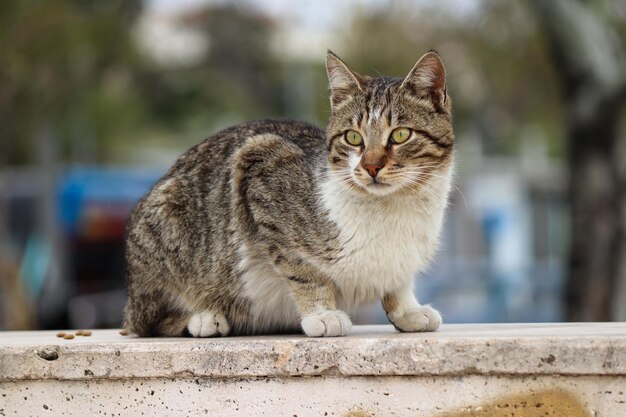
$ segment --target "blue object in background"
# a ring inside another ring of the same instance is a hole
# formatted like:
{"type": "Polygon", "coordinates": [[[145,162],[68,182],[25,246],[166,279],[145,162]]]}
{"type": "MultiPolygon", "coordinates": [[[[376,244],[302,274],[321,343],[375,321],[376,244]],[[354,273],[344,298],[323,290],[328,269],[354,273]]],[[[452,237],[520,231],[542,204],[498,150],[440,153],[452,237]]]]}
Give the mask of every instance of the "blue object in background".
{"type": "Polygon", "coordinates": [[[63,231],[69,235],[77,235],[86,211],[90,205],[97,204],[103,207],[111,206],[126,207],[130,210],[142,196],[148,192],[150,188],[163,174],[165,170],[157,169],[91,168],[73,168],[66,171],[60,179],[58,195],[60,223],[63,231]]]}
{"type": "Polygon", "coordinates": [[[35,300],[40,294],[48,272],[51,261],[52,249],[46,240],[38,235],[32,235],[28,239],[21,262],[19,275],[20,279],[25,285],[32,300],[35,300]]]}

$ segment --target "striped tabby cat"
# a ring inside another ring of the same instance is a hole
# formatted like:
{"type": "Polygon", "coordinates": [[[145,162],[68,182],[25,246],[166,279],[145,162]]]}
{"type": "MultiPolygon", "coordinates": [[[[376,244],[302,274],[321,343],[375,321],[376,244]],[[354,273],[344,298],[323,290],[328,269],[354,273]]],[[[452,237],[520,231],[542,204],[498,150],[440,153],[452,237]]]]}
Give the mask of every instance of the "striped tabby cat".
{"type": "Polygon", "coordinates": [[[440,314],[428,305],[420,305],[414,294],[414,276],[426,267],[435,250],[451,183],[454,141],[443,63],[436,52],[428,52],[417,62],[406,78],[370,77],[354,72],[330,50],[327,55],[327,69],[331,92],[331,114],[326,132],[303,122],[271,120],[245,123],[218,133],[184,153],[135,208],[128,227],[127,248],[128,302],[125,311],[125,328],[141,336],[190,336],[201,337],[303,331],[309,336],[339,336],[348,334],[352,324],[346,311],[380,299],[390,321],[400,332],[434,331],[442,322],[440,314]]]}

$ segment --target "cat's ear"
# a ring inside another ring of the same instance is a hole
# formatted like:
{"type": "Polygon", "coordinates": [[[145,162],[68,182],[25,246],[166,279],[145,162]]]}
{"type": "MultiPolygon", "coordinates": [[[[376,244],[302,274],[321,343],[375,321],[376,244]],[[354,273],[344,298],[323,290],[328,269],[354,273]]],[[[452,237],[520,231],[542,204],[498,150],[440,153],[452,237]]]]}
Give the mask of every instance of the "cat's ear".
{"type": "Polygon", "coordinates": [[[415,65],[404,80],[401,86],[410,93],[421,98],[425,97],[430,99],[437,110],[444,109],[447,97],[445,68],[439,54],[434,51],[430,51],[422,56],[415,65]]]}
{"type": "Polygon", "coordinates": [[[330,88],[331,90],[331,107],[335,107],[350,96],[359,91],[362,90],[362,76],[352,70],[336,55],[328,49],[326,59],[326,65],[330,88]]]}

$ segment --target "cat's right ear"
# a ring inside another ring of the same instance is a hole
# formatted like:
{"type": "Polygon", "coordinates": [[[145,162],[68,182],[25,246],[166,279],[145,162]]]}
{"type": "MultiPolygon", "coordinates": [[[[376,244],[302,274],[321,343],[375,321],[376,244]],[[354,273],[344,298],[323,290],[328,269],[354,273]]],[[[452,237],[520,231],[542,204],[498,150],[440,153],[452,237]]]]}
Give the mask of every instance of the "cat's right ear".
{"type": "Polygon", "coordinates": [[[326,59],[326,65],[331,93],[330,99],[331,101],[331,108],[335,108],[355,93],[362,90],[362,77],[357,73],[353,71],[336,55],[328,49],[326,59]]]}

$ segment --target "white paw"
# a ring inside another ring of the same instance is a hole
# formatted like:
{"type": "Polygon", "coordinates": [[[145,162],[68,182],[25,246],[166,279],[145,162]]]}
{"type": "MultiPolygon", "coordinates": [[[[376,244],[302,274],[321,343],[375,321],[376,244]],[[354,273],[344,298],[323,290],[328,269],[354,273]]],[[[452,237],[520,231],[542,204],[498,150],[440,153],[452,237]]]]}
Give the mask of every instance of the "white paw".
{"type": "Polygon", "coordinates": [[[403,332],[414,332],[433,331],[439,328],[442,323],[442,317],[437,311],[428,305],[424,305],[403,312],[399,314],[389,313],[389,319],[397,329],[403,332]]]}
{"type": "Polygon", "coordinates": [[[344,336],[350,331],[352,324],[347,314],[339,310],[324,310],[316,313],[309,314],[303,317],[301,324],[302,328],[306,335],[310,337],[333,336],[344,336]]]}
{"type": "Polygon", "coordinates": [[[191,317],[187,327],[190,334],[195,337],[201,337],[224,336],[228,334],[230,329],[225,317],[220,313],[214,313],[210,311],[203,311],[203,312],[195,314],[191,317]]]}

